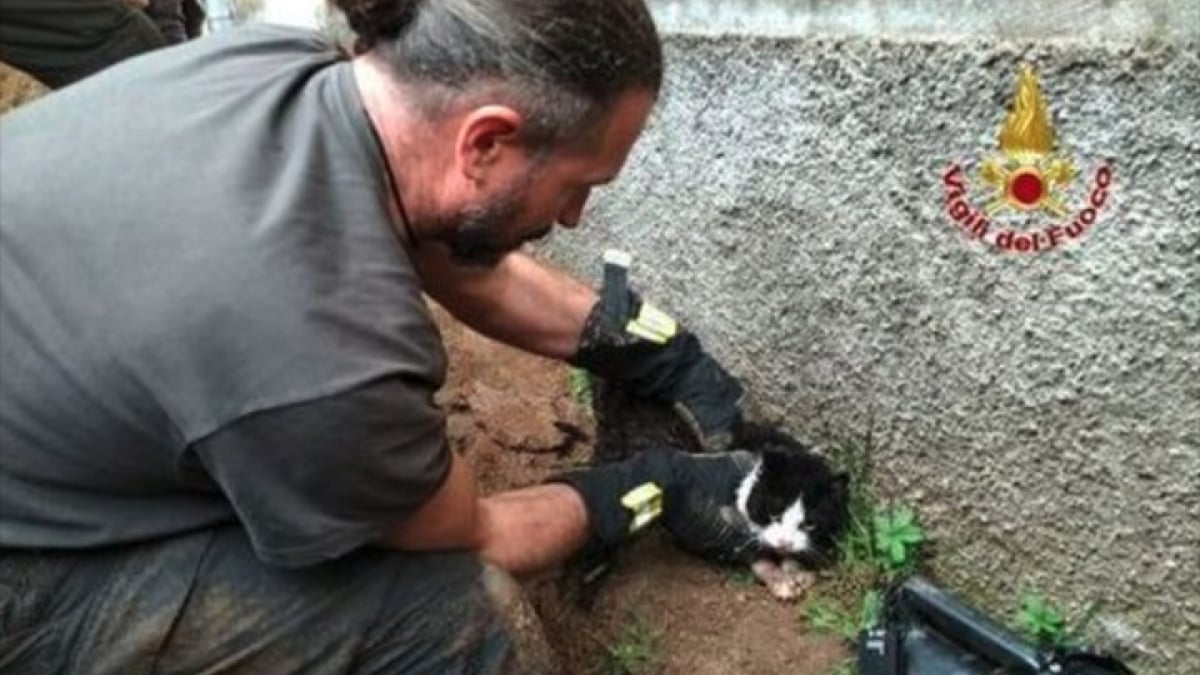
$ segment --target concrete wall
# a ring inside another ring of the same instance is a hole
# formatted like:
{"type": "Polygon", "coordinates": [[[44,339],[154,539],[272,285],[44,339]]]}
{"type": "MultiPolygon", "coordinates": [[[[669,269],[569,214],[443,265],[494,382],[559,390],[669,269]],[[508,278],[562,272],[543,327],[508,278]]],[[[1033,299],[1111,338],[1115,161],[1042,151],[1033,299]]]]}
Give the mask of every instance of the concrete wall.
{"type": "Polygon", "coordinates": [[[1009,2],[1004,17],[976,2],[842,3],[656,3],[668,44],[669,76],[657,114],[618,182],[597,194],[580,231],[555,237],[545,248],[550,257],[597,282],[600,251],[614,245],[635,253],[634,283],[704,336],[715,353],[748,383],[764,412],[813,437],[858,435],[875,426],[881,480],[898,495],[918,503],[936,541],[936,571],[948,584],[1008,619],[1021,589],[1033,587],[1077,611],[1093,600],[1104,603],[1097,631],[1143,653],[1138,673],[1195,673],[1200,661],[1200,410],[1200,21],[1192,3],[1009,2]],[[946,169],[962,165],[968,203],[981,207],[990,200],[978,174],[983,159],[1000,153],[997,142],[1023,62],[1035,65],[1064,156],[1073,158],[1081,173],[1063,194],[1068,217],[995,215],[986,240],[975,239],[947,213],[946,169]],[[994,239],[1000,229],[1043,232],[1086,207],[1096,170],[1109,162],[1113,176],[1101,215],[1077,237],[1037,253],[999,250],[994,239]]]}
{"type": "Polygon", "coordinates": [[[1186,41],[1200,35],[1200,5],[1183,0],[992,0],[649,0],[660,26],[670,33],[725,35],[730,34],[792,36],[821,33],[872,37],[908,35],[957,41],[969,37],[1022,40],[1063,39],[1081,41],[1129,41],[1152,37],[1186,41]]]}

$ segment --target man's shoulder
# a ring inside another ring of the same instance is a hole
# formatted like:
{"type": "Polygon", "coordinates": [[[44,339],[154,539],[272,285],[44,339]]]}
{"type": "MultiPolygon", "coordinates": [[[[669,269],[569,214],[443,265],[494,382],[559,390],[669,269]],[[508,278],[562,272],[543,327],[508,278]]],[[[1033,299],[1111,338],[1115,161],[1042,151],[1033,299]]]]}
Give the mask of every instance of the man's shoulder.
{"type": "Polygon", "coordinates": [[[325,55],[337,53],[339,48],[330,40],[325,32],[315,29],[266,23],[253,23],[205,36],[177,48],[182,49],[194,48],[198,50],[231,51],[237,54],[278,54],[291,56],[307,53],[318,55],[325,55]]]}
{"type": "Polygon", "coordinates": [[[293,96],[331,67],[346,60],[346,55],[319,31],[278,25],[259,24],[244,26],[130,58],[8,114],[4,125],[10,134],[57,125],[73,129],[85,123],[93,130],[103,129],[104,124],[135,120],[141,123],[127,126],[144,134],[153,134],[161,119],[173,120],[172,126],[189,126],[204,122],[212,116],[201,114],[214,109],[225,115],[240,110],[256,115],[259,107],[272,105],[271,97],[293,96]],[[212,102],[235,101],[239,108],[213,107],[212,102]]]}

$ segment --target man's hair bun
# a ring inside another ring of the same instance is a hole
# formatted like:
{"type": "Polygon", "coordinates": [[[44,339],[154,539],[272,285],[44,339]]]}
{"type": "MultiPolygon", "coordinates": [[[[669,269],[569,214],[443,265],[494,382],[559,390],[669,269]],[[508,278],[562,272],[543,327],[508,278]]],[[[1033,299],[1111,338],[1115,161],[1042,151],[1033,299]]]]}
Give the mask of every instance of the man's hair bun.
{"type": "Polygon", "coordinates": [[[344,14],[347,22],[358,38],[357,50],[368,50],[379,41],[396,37],[413,19],[422,0],[332,0],[333,4],[344,14]]]}
{"type": "Polygon", "coordinates": [[[406,95],[421,113],[432,119],[460,101],[472,101],[485,91],[488,98],[520,110],[526,121],[522,128],[523,143],[545,146],[589,132],[624,92],[637,87],[657,94],[661,87],[663,68],[661,43],[646,0],[324,0],[330,4],[332,24],[338,28],[337,47],[346,47],[347,31],[356,34],[352,54],[371,54],[374,62],[385,67],[395,82],[414,85],[406,95]]]}

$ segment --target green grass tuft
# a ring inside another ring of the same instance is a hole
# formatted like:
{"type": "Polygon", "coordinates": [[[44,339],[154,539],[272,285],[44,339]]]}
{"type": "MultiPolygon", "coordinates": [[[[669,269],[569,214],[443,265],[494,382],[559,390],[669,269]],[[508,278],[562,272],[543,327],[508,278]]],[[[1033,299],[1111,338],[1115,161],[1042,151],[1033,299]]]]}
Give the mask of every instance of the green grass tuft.
{"type": "Polygon", "coordinates": [[[874,447],[870,435],[861,442],[848,441],[835,445],[830,452],[834,464],[849,476],[849,523],[838,543],[839,561],[830,579],[818,586],[804,609],[804,619],[815,630],[834,634],[849,642],[855,641],[861,631],[871,627],[880,619],[884,590],[898,578],[919,571],[921,547],[926,538],[914,508],[905,504],[884,505],[875,495],[871,483],[874,447]]]}
{"type": "Polygon", "coordinates": [[[589,412],[593,410],[594,393],[592,377],[588,371],[581,368],[571,367],[568,371],[568,391],[571,397],[582,407],[589,412]]]}
{"type": "Polygon", "coordinates": [[[631,613],[617,641],[607,646],[601,662],[594,671],[599,675],[649,675],[657,670],[658,636],[646,618],[638,613],[631,613]]]}

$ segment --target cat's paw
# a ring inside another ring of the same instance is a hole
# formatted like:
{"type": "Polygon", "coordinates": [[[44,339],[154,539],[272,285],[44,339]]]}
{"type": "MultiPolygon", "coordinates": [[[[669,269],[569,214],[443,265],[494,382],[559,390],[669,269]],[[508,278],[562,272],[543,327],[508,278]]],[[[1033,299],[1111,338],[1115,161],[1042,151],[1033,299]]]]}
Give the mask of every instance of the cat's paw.
{"type": "Polygon", "coordinates": [[[768,588],[774,597],[782,601],[791,602],[803,597],[816,583],[816,575],[801,569],[784,575],[767,584],[768,588]]]}
{"type": "Polygon", "coordinates": [[[786,561],[781,565],[770,560],[763,559],[752,562],[752,569],[757,577],[767,588],[776,599],[786,602],[793,602],[802,596],[815,581],[815,577],[797,566],[786,561]]]}
{"type": "Polygon", "coordinates": [[[800,597],[801,591],[792,579],[781,579],[768,584],[768,589],[775,598],[781,601],[788,602],[792,602],[800,597]]]}
{"type": "Polygon", "coordinates": [[[812,572],[801,568],[796,561],[790,559],[784,561],[781,567],[781,571],[792,583],[797,593],[801,595],[805,593],[816,584],[817,576],[812,572]]]}

